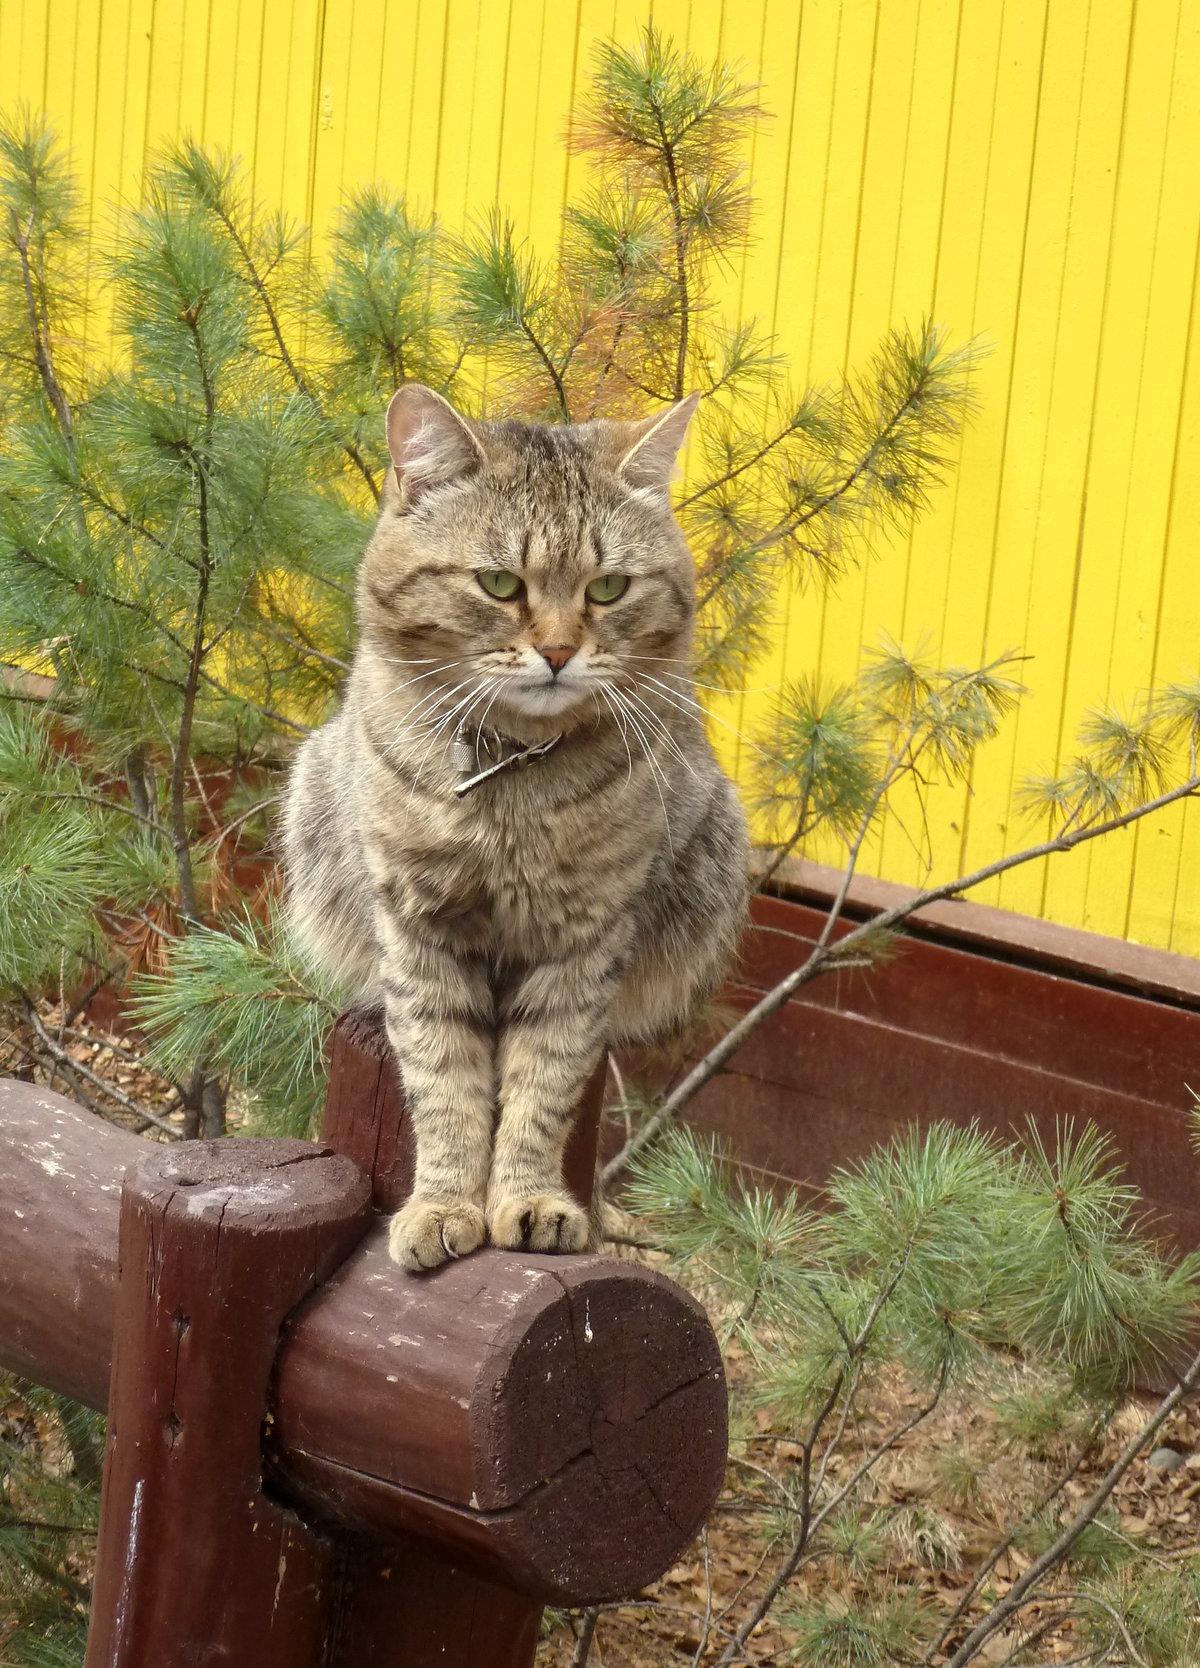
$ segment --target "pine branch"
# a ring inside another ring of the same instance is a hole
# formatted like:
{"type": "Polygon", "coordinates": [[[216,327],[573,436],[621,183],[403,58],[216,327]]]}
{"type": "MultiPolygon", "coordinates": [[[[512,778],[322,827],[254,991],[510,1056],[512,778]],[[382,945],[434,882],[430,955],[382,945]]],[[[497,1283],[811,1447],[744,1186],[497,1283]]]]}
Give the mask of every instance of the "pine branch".
{"type": "Polygon", "coordinates": [[[853,868],[848,865],[822,934],[809,957],[751,1008],[703,1058],[604,1168],[603,1183],[608,1186],[625,1171],[631,1159],[659,1134],[686,1104],[717,1074],[749,1038],[799,990],[867,938],[893,928],[929,904],[961,894],[1013,868],[1052,854],[1069,851],[1081,843],[1112,833],[1178,801],[1200,795],[1200,776],[1193,777],[1146,803],[1107,820],[1060,835],[997,860],[945,884],[926,889],[855,928],[831,948],[828,942],[849,891],[853,868]]]}
{"type": "Polygon", "coordinates": [[[174,750],[171,780],[171,799],[173,840],[179,875],[181,904],[185,922],[197,920],[196,895],[186,817],[185,786],[190,760],[190,748],[194,712],[204,650],[204,626],[211,562],[208,542],[207,491],[203,470],[199,474],[201,568],[195,608],[193,641],[184,693],[178,736],[174,750]]]}
{"type": "Polygon", "coordinates": [[[40,321],[33,283],[29,254],[29,239],[36,217],[36,208],[32,209],[23,233],[15,209],[10,210],[12,237],[20,258],[35,360],[45,393],[62,434],[73,463],[76,456],[73,422],[69,406],[54,367],[47,338],[40,321]]]}
{"type": "Polygon", "coordinates": [[[1173,1390],[1162,1400],[1152,1416],[1125,1446],[1101,1482],[1050,1546],[1034,1562],[969,1634],[947,1664],[947,1668],[964,1668],[978,1656],[989,1638],[1020,1608],[1028,1593],[1048,1573],[1060,1564],[1099,1512],[1141,1451],[1147,1446],[1174,1410],[1200,1383],[1200,1356],[1198,1352],[1173,1390]]]}
{"type": "Polygon", "coordinates": [[[555,365],[548,351],[531,328],[523,312],[518,319],[519,328],[544,366],[552,382],[564,423],[571,423],[571,414],[562,373],[555,365]]]}
{"type": "MultiPolygon", "coordinates": [[[[244,266],[248,280],[263,309],[285,370],[296,388],[321,416],[325,415],[322,403],[315,389],[290,352],[267,283],[259,270],[251,249],[221,196],[217,194],[210,197],[210,205],[232,241],[244,266]]],[[[343,437],[341,443],[346,454],[362,476],[376,504],[380,502],[381,490],[368,463],[353,439],[343,437]]]]}
{"type": "Polygon", "coordinates": [[[667,181],[667,193],[672,213],[679,323],[674,390],[675,400],[683,399],[686,390],[686,373],[690,326],[690,300],[687,267],[687,253],[679,178],[674,148],[667,134],[660,104],[651,93],[650,102],[658,129],[667,181]]]}
{"type": "MultiPolygon", "coordinates": [[[[212,567],[208,504],[208,457],[196,455],[189,447],[195,468],[198,492],[199,572],[192,641],[177,739],[174,748],[171,781],[172,829],[179,876],[181,904],[185,925],[198,919],[193,869],[187,829],[184,786],[190,763],[191,736],[199,680],[204,653],[205,614],[212,567]]],[[[190,333],[203,391],[206,441],[210,444],[217,399],[199,322],[205,299],[203,293],[181,313],[190,333]]],[[[185,290],[168,245],[164,245],[165,257],[182,294],[185,290]]]]}
{"type": "Polygon", "coordinates": [[[810,1521],[803,1519],[785,1559],[716,1662],[715,1668],[732,1668],[742,1656],[744,1645],[770,1613],[780,1595],[800,1567],[813,1537],[832,1512],[848,1498],[860,1482],[895,1445],[932,1414],[941,1400],[948,1378],[950,1361],[948,1354],[944,1359],[941,1373],[929,1400],[897,1428],[856,1467],[847,1481],[821,1510],[810,1521]]]}
{"type": "Polygon", "coordinates": [[[680,499],[676,506],[677,512],[684,511],[705,497],[710,495],[729,484],[764,460],[780,445],[796,432],[794,422],[790,421],[774,432],[747,457],[737,464],[680,499]]]}
{"type": "Polygon", "coordinates": [[[991,1571],[1025,1529],[1057,1498],[1076,1475],[1092,1453],[1107,1427],[1111,1417],[1111,1410],[1095,1423],[1070,1465],[1038,1500],[1036,1505],[1015,1521],[976,1570],[972,1579],[960,1597],[954,1609],[930,1643],[921,1660],[922,1668],[928,1668],[952,1633],[991,1571]]]}
{"type": "Polygon", "coordinates": [[[130,805],[89,793],[54,789],[32,789],[27,787],[22,789],[22,793],[32,798],[42,798],[60,803],[78,802],[91,805],[104,812],[111,812],[128,818],[158,833],[162,832],[161,825],[152,817],[143,814],[130,805]]]}

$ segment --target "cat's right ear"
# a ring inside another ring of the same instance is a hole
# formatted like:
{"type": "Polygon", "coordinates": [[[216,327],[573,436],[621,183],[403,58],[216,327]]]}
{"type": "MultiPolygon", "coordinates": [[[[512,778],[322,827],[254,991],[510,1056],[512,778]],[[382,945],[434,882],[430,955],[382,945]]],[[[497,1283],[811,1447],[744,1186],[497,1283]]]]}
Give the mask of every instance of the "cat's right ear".
{"type": "Polygon", "coordinates": [[[401,493],[401,508],[411,508],[429,489],[470,477],[484,462],[483,448],[459,415],[443,397],[420,383],[410,383],[397,390],[388,407],[386,425],[390,456],[401,493]]]}

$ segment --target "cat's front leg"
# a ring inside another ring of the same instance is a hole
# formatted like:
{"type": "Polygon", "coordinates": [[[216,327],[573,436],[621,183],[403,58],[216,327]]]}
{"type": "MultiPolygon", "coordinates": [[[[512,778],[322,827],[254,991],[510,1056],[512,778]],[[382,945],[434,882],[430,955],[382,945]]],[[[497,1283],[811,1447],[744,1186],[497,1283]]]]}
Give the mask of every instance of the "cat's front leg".
{"type": "Polygon", "coordinates": [[[396,1054],[417,1148],[413,1194],[391,1223],[388,1246],[394,1261],[411,1270],[427,1269],[478,1249],[486,1237],[485,1205],[490,1161],[495,1098],[494,1002],[487,963],[477,957],[460,955],[434,939],[400,929],[391,921],[385,938],[382,970],[388,1037],[396,1054]]]}
{"type": "Polygon", "coordinates": [[[487,1201],[490,1238],[496,1246],[537,1251],[582,1251],[589,1233],[588,1213],[569,1193],[563,1179],[564,1148],[583,1092],[605,1046],[610,1005],[617,986],[614,951],[609,945],[594,952],[527,969],[504,992],[501,1003],[498,1060],[500,1114],[494,1142],[487,1201]]]}

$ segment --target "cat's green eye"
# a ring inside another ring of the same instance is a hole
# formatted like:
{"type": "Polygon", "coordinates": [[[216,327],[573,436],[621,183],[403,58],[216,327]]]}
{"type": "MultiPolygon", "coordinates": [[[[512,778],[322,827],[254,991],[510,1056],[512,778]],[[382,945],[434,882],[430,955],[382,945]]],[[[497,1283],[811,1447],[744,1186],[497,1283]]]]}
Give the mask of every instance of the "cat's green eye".
{"type": "Polygon", "coordinates": [[[522,581],[516,574],[503,570],[487,570],[477,574],[478,581],[484,590],[491,596],[500,600],[512,600],[522,590],[522,581]]]}
{"type": "Polygon", "coordinates": [[[606,604],[614,602],[624,594],[629,586],[630,580],[627,576],[616,573],[604,573],[589,583],[586,588],[585,595],[589,601],[599,604],[606,604]]]}

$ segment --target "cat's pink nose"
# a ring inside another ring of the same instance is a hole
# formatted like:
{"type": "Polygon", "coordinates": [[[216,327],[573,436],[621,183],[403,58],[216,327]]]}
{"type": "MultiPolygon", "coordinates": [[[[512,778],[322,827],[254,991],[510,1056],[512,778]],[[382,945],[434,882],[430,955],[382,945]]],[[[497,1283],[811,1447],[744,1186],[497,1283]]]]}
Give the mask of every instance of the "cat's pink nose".
{"type": "Polygon", "coordinates": [[[539,646],[537,651],[545,660],[555,675],[559,673],[576,652],[576,647],[568,645],[552,645],[550,646],[539,646]]]}

